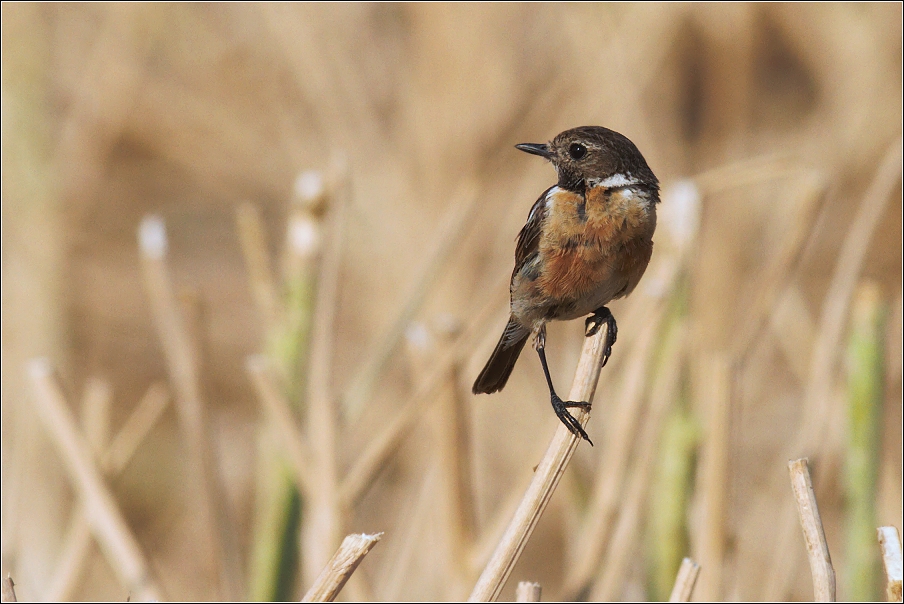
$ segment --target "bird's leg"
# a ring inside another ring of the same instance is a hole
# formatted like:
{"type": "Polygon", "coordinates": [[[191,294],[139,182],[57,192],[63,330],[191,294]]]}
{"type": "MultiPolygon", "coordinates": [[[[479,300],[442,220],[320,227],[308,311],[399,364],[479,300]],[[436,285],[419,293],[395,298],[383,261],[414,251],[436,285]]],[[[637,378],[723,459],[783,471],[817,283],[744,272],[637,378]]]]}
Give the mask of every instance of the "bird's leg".
{"type": "Polygon", "coordinates": [[[593,315],[587,318],[585,325],[585,336],[588,337],[595,335],[603,324],[607,324],[607,340],[603,356],[602,366],[605,366],[612,352],[612,347],[616,341],[617,337],[617,325],[614,317],[609,309],[604,306],[594,311],[593,315]]]}
{"type": "Polygon", "coordinates": [[[563,401],[556,393],[551,378],[545,353],[545,342],[546,330],[544,325],[538,332],[534,342],[534,346],[538,353],[550,393],[551,403],[555,413],[560,420],[568,429],[571,433],[588,441],[593,446],[592,442],[578,420],[569,413],[568,408],[581,408],[587,410],[591,409],[591,403],[585,402],[563,401]]]}

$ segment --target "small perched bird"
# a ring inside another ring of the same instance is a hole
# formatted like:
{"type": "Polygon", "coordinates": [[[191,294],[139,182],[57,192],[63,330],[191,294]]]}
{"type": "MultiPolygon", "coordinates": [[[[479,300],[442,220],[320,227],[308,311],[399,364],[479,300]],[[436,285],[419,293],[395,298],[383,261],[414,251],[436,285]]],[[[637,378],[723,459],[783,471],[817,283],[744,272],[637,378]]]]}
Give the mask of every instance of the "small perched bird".
{"type": "Polygon", "coordinates": [[[616,321],[605,304],[631,293],[643,275],[651,257],[659,191],[658,181],[638,149],[627,137],[603,127],[587,126],[564,131],[547,144],[518,144],[515,148],[548,159],[557,170],[558,182],[544,192],[534,204],[517,238],[515,265],[510,284],[511,316],[498,343],[472,388],[473,394],[497,392],[504,387],[528,338],[532,334],[550,392],[551,403],[556,414],[572,433],[592,443],[581,425],[567,409],[572,407],[590,409],[590,402],[562,401],[553,387],[545,353],[546,323],[552,320],[570,320],[592,313],[586,322],[586,336],[592,336],[605,322],[608,333],[603,365],[607,362],[617,335],[616,321]]]}

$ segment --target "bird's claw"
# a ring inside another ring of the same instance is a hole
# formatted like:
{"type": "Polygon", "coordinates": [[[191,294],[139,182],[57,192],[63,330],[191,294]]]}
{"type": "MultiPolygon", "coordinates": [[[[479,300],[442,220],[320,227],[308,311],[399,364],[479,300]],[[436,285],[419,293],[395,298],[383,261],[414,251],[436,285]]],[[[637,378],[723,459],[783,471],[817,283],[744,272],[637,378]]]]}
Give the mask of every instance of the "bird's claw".
{"type": "Polygon", "coordinates": [[[563,400],[555,394],[551,395],[551,402],[556,415],[571,433],[585,440],[593,446],[592,442],[578,420],[568,411],[568,408],[581,408],[589,411],[592,405],[588,402],[561,401],[563,400]]]}
{"type": "Polygon", "coordinates": [[[612,348],[617,338],[617,325],[613,315],[606,306],[596,311],[585,321],[585,336],[588,337],[595,335],[603,324],[607,324],[607,335],[606,342],[603,354],[602,367],[606,365],[612,352],[612,348]]]}

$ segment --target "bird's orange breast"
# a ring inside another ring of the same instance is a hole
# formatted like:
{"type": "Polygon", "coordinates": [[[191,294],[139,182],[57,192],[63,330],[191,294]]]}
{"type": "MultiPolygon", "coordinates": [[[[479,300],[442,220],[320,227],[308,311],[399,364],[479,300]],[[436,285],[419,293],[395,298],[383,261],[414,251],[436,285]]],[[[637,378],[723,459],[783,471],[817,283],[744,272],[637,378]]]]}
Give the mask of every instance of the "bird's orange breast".
{"type": "Polygon", "coordinates": [[[618,189],[607,191],[600,186],[589,190],[585,196],[561,189],[551,193],[540,244],[540,254],[543,259],[542,268],[536,284],[543,295],[558,300],[574,300],[611,290],[610,297],[615,297],[624,286],[633,289],[648,264],[652,245],[650,241],[655,224],[655,214],[651,214],[650,204],[632,190],[618,189]],[[644,242],[650,245],[637,245],[644,242]]]}

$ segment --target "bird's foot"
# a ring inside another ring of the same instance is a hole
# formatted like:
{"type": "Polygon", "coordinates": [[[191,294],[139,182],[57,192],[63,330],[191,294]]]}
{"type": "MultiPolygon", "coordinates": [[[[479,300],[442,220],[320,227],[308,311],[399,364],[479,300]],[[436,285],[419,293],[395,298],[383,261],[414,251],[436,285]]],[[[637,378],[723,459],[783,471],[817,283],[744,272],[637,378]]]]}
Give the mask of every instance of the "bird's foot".
{"type": "Polygon", "coordinates": [[[564,401],[557,395],[554,392],[551,396],[551,403],[556,414],[560,420],[568,429],[574,435],[584,439],[592,446],[592,442],[578,420],[568,411],[568,408],[580,408],[589,411],[591,407],[590,402],[584,402],[564,401]]]}
{"type": "Polygon", "coordinates": [[[592,316],[588,317],[585,323],[585,336],[588,337],[595,335],[603,324],[607,324],[607,339],[603,355],[602,366],[605,366],[612,352],[612,348],[617,339],[617,325],[615,319],[610,310],[606,307],[602,307],[596,310],[592,316]]]}

